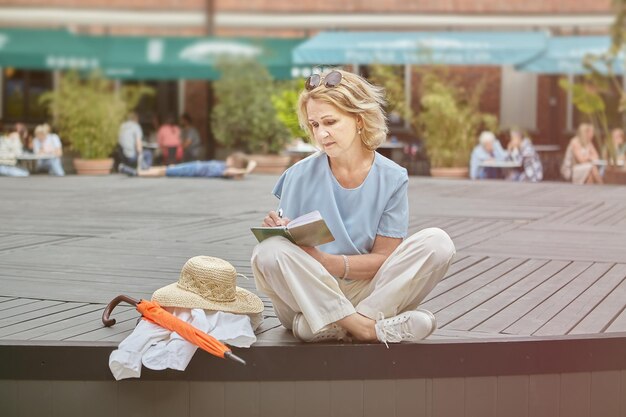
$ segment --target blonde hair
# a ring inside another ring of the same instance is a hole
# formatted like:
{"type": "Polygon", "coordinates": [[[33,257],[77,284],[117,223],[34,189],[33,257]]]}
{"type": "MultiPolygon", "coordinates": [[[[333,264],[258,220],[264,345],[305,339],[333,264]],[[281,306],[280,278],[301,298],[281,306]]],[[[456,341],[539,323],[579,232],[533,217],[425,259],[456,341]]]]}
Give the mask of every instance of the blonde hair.
{"type": "Polygon", "coordinates": [[[247,168],[248,165],[250,161],[246,154],[245,154],[241,152],[235,152],[229,156],[231,160],[233,169],[234,168],[238,168],[243,169],[247,168]]]}
{"type": "Polygon", "coordinates": [[[40,134],[42,134],[47,135],[49,131],[48,130],[45,124],[44,124],[36,126],[34,132],[35,136],[37,136],[40,134]]]}
{"type": "Polygon", "coordinates": [[[587,132],[594,129],[593,125],[589,123],[581,123],[578,128],[576,136],[581,143],[586,143],[587,141],[587,132]]]}
{"type": "Polygon", "coordinates": [[[355,74],[341,70],[329,70],[320,74],[321,81],[319,86],[310,91],[304,89],[298,98],[297,113],[300,124],[315,144],[312,128],[308,121],[307,104],[310,100],[318,100],[332,105],[343,112],[355,116],[360,116],[363,124],[360,137],[365,147],[370,150],[374,150],[386,140],[388,130],[386,118],[383,108],[386,103],[384,96],[384,89],[373,85],[363,78],[355,74]],[[342,76],[341,82],[336,87],[326,87],[323,80],[332,71],[339,71],[342,76]]]}

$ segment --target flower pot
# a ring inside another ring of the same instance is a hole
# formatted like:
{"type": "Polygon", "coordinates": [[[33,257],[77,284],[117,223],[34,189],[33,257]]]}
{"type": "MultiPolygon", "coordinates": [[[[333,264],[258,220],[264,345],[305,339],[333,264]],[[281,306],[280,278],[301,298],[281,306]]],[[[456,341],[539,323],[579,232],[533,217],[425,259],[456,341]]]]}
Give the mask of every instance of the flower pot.
{"type": "Polygon", "coordinates": [[[458,178],[456,179],[464,178],[468,178],[469,174],[469,170],[468,167],[448,167],[444,168],[444,167],[435,168],[431,167],[430,172],[432,177],[453,178],[458,178]]]}
{"type": "Polygon", "coordinates": [[[268,155],[254,154],[249,156],[249,158],[257,162],[257,166],[255,169],[254,173],[273,174],[280,174],[286,170],[289,166],[292,158],[288,155],[268,155]]]}
{"type": "Polygon", "coordinates": [[[109,175],[113,166],[113,158],[101,159],[85,159],[75,158],[73,161],[74,167],[78,175],[109,175]]]}
{"type": "Polygon", "coordinates": [[[626,167],[621,167],[609,166],[606,170],[604,176],[604,183],[609,184],[613,184],[626,185],[626,167]]]}

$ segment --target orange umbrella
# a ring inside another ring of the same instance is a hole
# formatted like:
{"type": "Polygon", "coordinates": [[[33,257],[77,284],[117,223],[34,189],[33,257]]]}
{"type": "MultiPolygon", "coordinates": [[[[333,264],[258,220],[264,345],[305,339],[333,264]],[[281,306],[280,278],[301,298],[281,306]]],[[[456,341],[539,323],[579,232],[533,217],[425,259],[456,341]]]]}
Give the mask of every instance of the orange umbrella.
{"type": "Polygon", "coordinates": [[[155,302],[143,300],[139,301],[124,295],[119,295],[112,300],[107,306],[103,312],[102,319],[104,326],[108,327],[114,325],[117,320],[109,318],[111,312],[119,303],[123,301],[134,306],[142,315],[144,319],[149,321],[169,330],[177,333],[184,339],[213,355],[218,357],[231,359],[239,362],[245,365],[245,361],[232,353],[230,348],[213,337],[203,332],[190,324],[179,319],[164,309],[155,302]]]}

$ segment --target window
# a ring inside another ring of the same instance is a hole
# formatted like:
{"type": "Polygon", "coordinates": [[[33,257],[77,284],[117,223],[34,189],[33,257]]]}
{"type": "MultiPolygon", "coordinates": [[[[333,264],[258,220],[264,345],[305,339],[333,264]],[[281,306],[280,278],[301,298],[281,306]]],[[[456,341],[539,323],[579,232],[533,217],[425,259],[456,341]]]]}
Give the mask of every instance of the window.
{"type": "Polygon", "coordinates": [[[537,75],[532,73],[518,72],[512,67],[503,65],[502,70],[501,90],[500,111],[500,127],[505,128],[516,127],[532,131],[537,129],[537,75]]]}
{"type": "Polygon", "coordinates": [[[17,70],[13,68],[5,68],[3,71],[3,90],[2,94],[3,100],[3,112],[2,119],[9,123],[16,122],[22,122],[39,123],[48,120],[48,112],[46,108],[39,103],[39,99],[42,94],[53,89],[53,73],[46,71],[39,71],[17,70]]]}

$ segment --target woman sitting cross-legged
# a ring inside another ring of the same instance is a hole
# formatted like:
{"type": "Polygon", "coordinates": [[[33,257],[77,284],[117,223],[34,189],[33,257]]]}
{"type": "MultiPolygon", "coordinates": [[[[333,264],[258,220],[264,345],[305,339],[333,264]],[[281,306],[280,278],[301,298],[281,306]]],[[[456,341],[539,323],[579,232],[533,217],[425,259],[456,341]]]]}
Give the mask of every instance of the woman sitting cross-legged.
{"type": "Polygon", "coordinates": [[[455,254],[453,242],[445,232],[437,228],[426,229],[407,237],[408,221],[407,170],[374,151],[386,139],[387,127],[383,109],[384,104],[383,91],[359,76],[348,72],[334,70],[320,75],[310,76],[300,96],[297,109],[300,122],[320,151],[293,165],[279,179],[272,193],[280,199],[278,212],[284,213],[284,218],[271,210],[264,219],[263,226],[271,227],[286,225],[292,219],[315,210],[319,211],[334,236],[335,241],[316,247],[299,246],[282,237],[270,237],[255,246],[251,261],[257,289],[268,295],[282,324],[301,340],[308,342],[354,339],[361,341],[378,341],[386,343],[422,340],[437,328],[433,313],[418,309],[419,304],[444,276],[455,254]]]}
{"type": "Polygon", "coordinates": [[[119,172],[130,176],[149,177],[180,177],[229,178],[240,179],[244,177],[255,169],[257,164],[256,161],[248,159],[246,155],[240,152],[235,152],[227,157],[225,161],[218,160],[200,161],[189,162],[175,165],[152,167],[146,170],[137,170],[124,164],[120,164],[118,168],[119,172]]]}

